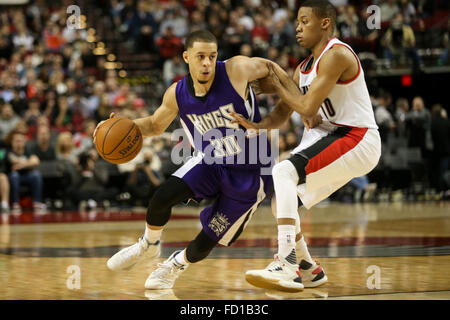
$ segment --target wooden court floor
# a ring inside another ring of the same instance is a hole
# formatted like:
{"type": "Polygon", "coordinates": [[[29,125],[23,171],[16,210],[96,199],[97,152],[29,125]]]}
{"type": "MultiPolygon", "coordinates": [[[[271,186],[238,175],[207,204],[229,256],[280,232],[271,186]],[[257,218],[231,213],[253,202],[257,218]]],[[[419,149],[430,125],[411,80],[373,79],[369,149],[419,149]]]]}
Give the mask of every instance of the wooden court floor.
{"type": "Polygon", "coordinates": [[[42,215],[29,213],[13,216],[3,215],[0,226],[0,299],[172,299],[227,299],[231,300],[264,299],[450,299],[450,203],[438,203],[346,205],[342,204],[323,204],[308,211],[301,211],[302,227],[312,255],[320,261],[329,279],[328,283],[318,288],[305,290],[299,293],[287,293],[265,290],[253,287],[244,280],[245,270],[266,267],[276,251],[276,226],[269,207],[261,207],[239,239],[232,247],[216,247],[208,259],[192,265],[180,277],[172,290],[145,290],[144,283],[151,271],[175,250],[186,246],[200,230],[199,207],[177,207],[163,234],[162,258],[154,261],[144,261],[128,272],[110,272],[106,266],[107,259],[122,247],[132,244],[143,233],[145,215],[143,211],[52,212],[42,215]]]}

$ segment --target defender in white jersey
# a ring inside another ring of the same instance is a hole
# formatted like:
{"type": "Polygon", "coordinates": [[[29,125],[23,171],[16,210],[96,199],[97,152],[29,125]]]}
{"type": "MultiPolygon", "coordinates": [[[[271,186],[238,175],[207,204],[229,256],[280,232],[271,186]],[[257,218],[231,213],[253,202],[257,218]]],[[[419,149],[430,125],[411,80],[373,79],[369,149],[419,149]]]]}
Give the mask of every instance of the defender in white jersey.
{"type": "Polygon", "coordinates": [[[297,68],[292,81],[282,69],[272,63],[269,68],[272,70],[270,83],[275,83],[275,87],[267,87],[269,81],[260,83],[266,92],[276,92],[282,100],[271,113],[258,124],[251,123],[236,115],[237,121],[248,128],[257,129],[265,128],[272,129],[281,126],[294,110],[301,115],[306,128],[299,146],[293,150],[290,158],[275,165],[272,172],[274,182],[276,201],[272,205],[278,221],[278,251],[273,262],[266,269],[246,271],[247,282],[259,287],[287,291],[298,291],[306,287],[315,287],[326,282],[327,278],[322,267],[309,254],[306,243],[301,233],[298,211],[298,197],[304,207],[308,209],[329,196],[353,178],[367,174],[377,165],[381,151],[381,143],[361,65],[357,56],[350,47],[333,36],[336,17],[336,12],[333,6],[325,0],[310,0],[303,3],[298,12],[297,40],[300,45],[311,50],[311,54],[297,68]],[[302,276],[302,284],[297,280],[300,272],[302,276]]]}

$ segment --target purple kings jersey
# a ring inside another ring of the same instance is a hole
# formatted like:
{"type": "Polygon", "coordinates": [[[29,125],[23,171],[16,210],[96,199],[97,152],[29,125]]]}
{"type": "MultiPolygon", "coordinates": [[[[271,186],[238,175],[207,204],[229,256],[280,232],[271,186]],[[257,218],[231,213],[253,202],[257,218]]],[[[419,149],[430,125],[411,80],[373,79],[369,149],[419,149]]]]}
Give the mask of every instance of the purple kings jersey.
{"type": "Polygon", "coordinates": [[[189,74],[179,81],[176,87],[176,97],[182,126],[186,132],[192,146],[203,154],[204,160],[210,163],[218,163],[228,167],[247,169],[256,169],[261,167],[270,166],[270,144],[265,133],[253,138],[246,138],[245,128],[231,122],[235,119],[229,114],[233,111],[242,115],[253,122],[259,122],[261,117],[253,90],[249,87],[249,93],[246,102],[236,91],[230,81],[226,71],[225,62],[217,60],[214,81],[207,95],[203,97],[196,97],[192,79],[189,74]]]}

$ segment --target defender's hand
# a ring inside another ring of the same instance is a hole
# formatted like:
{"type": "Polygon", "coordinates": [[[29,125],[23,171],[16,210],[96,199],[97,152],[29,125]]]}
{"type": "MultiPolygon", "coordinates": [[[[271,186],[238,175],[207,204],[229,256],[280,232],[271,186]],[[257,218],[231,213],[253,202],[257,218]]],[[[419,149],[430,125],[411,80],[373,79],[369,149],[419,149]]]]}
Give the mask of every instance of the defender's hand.
{"type": "Polygon", "coordinates": [[[308,130],[316,127],[322,123],[322,117],[319,115],[321,114],[316,114],[315,116],[310,118],[302,117],[302,120],[304,124],[306,129],[308,130]]]}
{"type": "MultiPolygon", "coordinates": [[[[95,146],[96,140],[96,136],[98,128],[103,124],[106,120],[99,122],[95,129],[93,135],[93,142],[95,146]]],[[[110,119],[116,116],[116,115],[113,111],[110,115],[109,119],[110,119]]]]}
{"type": "Polygon", "coordinates": [[[236,119],[230,122],[233,123],[237,123],[247,129],[247,137],[250,138],[258,135],[259,133],[259,129],[261,129],[258,124],[248,120],[240,114],[238,114],[234,112],[230,112],[230,115],[236,119]]]}

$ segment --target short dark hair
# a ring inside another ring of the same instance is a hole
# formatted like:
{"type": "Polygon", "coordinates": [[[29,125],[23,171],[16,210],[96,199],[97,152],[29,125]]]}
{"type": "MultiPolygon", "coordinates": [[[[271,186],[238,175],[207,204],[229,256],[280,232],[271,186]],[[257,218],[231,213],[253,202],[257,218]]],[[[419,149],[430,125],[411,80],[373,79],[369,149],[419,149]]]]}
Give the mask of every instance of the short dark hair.
{"type": "Polygon", "coordinates": [[[185,48],[186,50],[193,47],[194,42],[198,41],[201,42],[208,42],[208,43],[212,42],[218,44],[217,38],[209,31],[207,30],[198,30],[189,34],[186,39],[185,44],[185,48]]]}
{"type": "Polygon", "coordinates": [[[329,18],[331,19],[332,29],[334,31],[336,24],[336,17],[337,15],[335,7],[327,0],[307,0],[301,4],[300,7],[311,7],[312,9],[314,14],[319,18],[329,18]]]}

